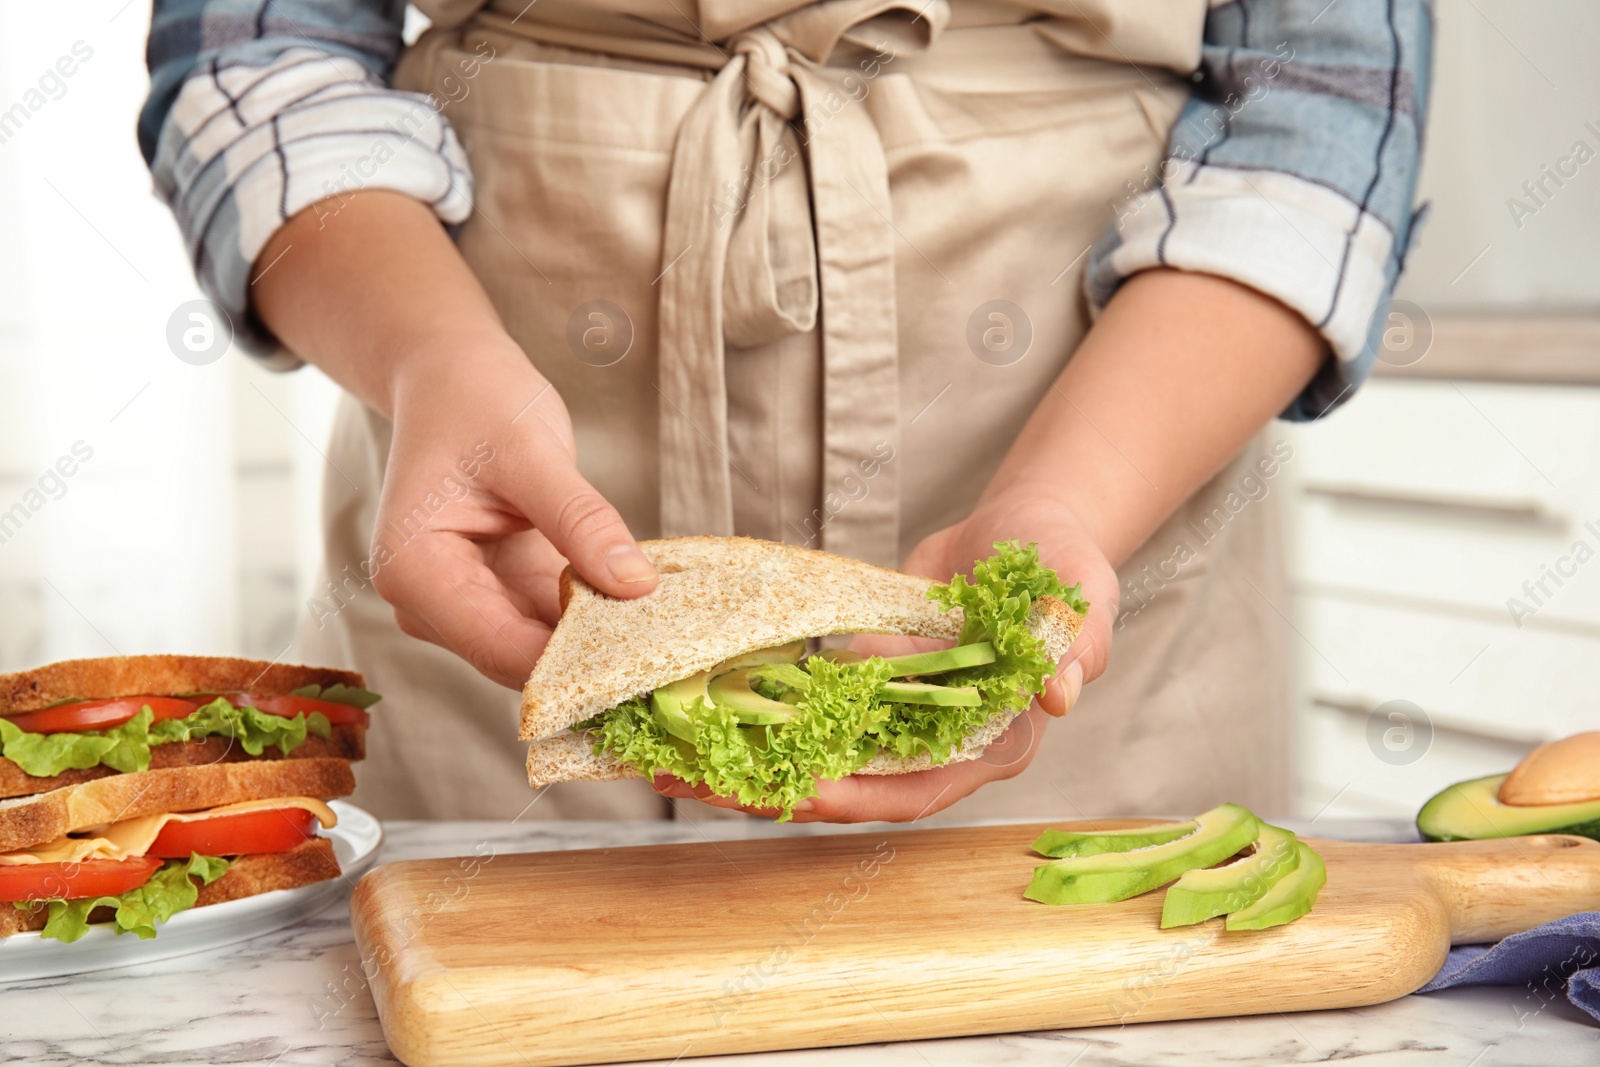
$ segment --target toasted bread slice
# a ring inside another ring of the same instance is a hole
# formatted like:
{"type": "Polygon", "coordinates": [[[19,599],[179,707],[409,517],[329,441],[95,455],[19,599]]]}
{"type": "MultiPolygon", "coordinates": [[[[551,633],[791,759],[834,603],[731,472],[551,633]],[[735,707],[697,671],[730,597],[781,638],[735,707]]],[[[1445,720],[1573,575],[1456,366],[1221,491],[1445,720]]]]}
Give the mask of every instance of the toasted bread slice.
{"type": "Polygon", "coordinates": [[[283,796],[308,796],[325,800],[350,794],[354,789],[354,778],[347,760],[323,758],[236,762],[155,770],[133,774],[119,774],[31,796],[0,800],[0,852],[29,848],[86,828],[150,814],[199,810],[242,801],[283,796]]]}
{"type": "MultiPolygon", "coordinates": [[[[534,787],[567,780],[609,780],[637,776],[637,772],[606,755],[594,756],[591,742],[569,727],[627,700],[746,652],[805,638],[844,633],[889,633],[955,639],[963,623],[960,611],[945,612],[926,596],[933,581],[822,552],[745,538],[690,537],[640,543],[663,576],[657,590],[637,600],[619,600],[597,593],[569,571],[562,573],[563,616],[524,690],[521,737],[534,739],[527,757],[529,780],[534,787]]],[[[1044,597],[1033,605],[1028,624],[1053,660],[1059,660],[1082,628],[1083,618],[1057,598],[1044,597]]],[[[953,760],[974,759],[1005,730],[1014,714],[999,715],[970,735],[953,760]]],[[[903,759],[879,754],[859,774],[901,774],[931,767],[928,755],[903,759]]]]}
{"type": "Polygon", "coordinates": [[[174,695],[199,692],[244,691],[279,694],[311,684],[363,686],[363,677],[357,672],[227,657],[144,655],[61,661],[36,669],[0,675],[0,716],[38,709],[71,698],[93,699],[145,695],[174,695]]]}
{"type": "MultiPolygon", "coordinates": [[[[195,908],[281,889],[293,888],[339,876],[341,872],[330,841],[319,837],[307,841],[286,852],[249,855],[238,858],[221,877],[209,885],[199,886],[195,908]]],[[[43,902],[27,909],[16,908],[0,902],[0,938],[19,932],[43,929],[48,917],[48,904],[43,902]]],[[[90,922],[110,922],[114,913],[108,906],[91,911],[90,922]]]]}
{"type": "MultiPolygon", "coordinates": [[[[230,737],[215,736],[189,742],[158,745],[151,748],[151,770],[253,760],[332,758],[354,761],[364,759],[364,740],[367,727],[361,724],[333,724],[327,740],[311,734],[285,758],[276,747],[268,746],[260,756],[252,756],[236,746],[230,737]]],[[[23,796],[75,785],[121,773],[103,765],[85,769],[68,770],[51,777],[35,777],[27,774],[11,760],[0,758],[0,799],[23,796]]]]}

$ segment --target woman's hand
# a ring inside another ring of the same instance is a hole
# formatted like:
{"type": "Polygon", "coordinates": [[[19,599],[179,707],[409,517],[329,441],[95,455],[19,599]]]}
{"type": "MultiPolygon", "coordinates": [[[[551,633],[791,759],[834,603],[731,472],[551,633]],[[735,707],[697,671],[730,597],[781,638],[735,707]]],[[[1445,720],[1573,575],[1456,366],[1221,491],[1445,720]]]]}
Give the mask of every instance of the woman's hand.
{"type": "Polygon", "coordinates": [[[252,289],[255,312],[285,344],[393,422],[393,433],[367,574],[405,632],[449,648],[497,683],[520,689],[547,640],[559,612],[556,579],[567,560],[589,584],[612,596],[636,597],[654,589],[657,575],[614,510],[576,469],[572,427],[563,403],[506,332],[486,294],[429,208],[396,192],[370,190],[339,198],[338,210],[307,207],[276,232],[260,255],[252,289]]]}
{"type": "MultiPolygon", "coordinates": [[[[980,758],[904,775],[884,776],[855,775],[834,781],[820,780],[818,795],[795,808],[795,822],[911,821],[941,810],[988,783],[1017,776],[1031,763],[1050,717],[1064,715],[1076,701],[1083,684],[1099,676],[1107,666],[1113,622],[1117,613],[1118,589],[1115,572],[1071,508],[1048,487],[1015,488],[984,499],[967,519],[934,533],[913,549],[903,569],[944,582],[956,573],[969,573],[974,563],[993,554],[993,542],[1012,539],[1038,543],[1041,560],[1068,584],[1081,581],[1090,607],[1084,627],[1042,695],[980,758]]],[[[862,637],[852,645],[860,651],[890,656],[939,646],[939,642],[903,637],[862,637]]],[[[706,787],[691,787],[677,779],[659,778],[654,785],[662,795],[679,798],[695,797],[710,804],[770,816],[773,812],[744,808],[728,798],[712,797],[706,787]]]]}
{"type": "Polygon", "coordinates": [[[594,587],[613,596],[633,597],[654,589],[657,573],[635,543],[619,514],[577,471],[572,427],[562,400],[510,340],[490,334],[453,358],[404,360],[395,384],[394,431],[373,538],[374,587],[393,607],[401,630],[456,652],[489,678],[516,689],[522,687],[559,617],[558,576],[568,561],[594,587]]]}

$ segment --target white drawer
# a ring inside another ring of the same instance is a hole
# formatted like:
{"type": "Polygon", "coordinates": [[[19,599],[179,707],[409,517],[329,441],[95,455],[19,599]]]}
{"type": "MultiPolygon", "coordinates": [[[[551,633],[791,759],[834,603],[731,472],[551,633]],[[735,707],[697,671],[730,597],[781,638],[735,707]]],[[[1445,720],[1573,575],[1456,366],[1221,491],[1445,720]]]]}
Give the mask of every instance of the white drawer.
{"type": "Polygon", "coordinates": [[[1600,629],[1600,518],[1557,529],[1535,529],[1493,522],[1476,522],[1422,515],[1400,516],[1303,497],[1296,517],[1299,539],[1292,552],[1295,584],[1311,593],[1326,589],[1367,590],[1382,600],[1398,599],[1474,609],[1486,618],[1535,625],[1559,620],[1600,629]]]}
{"type": "Polygon", "coordinates": [[[1439,727],[1533,743],[1600,726],[1600,693],[1597,689],[1595,664],[1600,661],[1600,639],[1569,632],[1543,631],[1325,597],[1312,597],[1300,601],[1300,628],[1306,639],[1298,662],[1307,698],[1368,708],[1392,699],[1410,700],[1424,709],[1439,727]]]}
{"type": "Polygon", "coordinates": [[[1574,508],[1600,511],[1600,388],[1379,380],[1368,383],[1346,408],[1317,423],[1291,429],[1297,455],[1289,468],[1303,484],[1359,486],[1402,493],[1513,502],[1544,501],[1559,510],[1574,508]]]}
{"type": "Polygon", "coordinates": [[[1309,709],[1297,721],[1298,778],[1298,805],[1301,818],[1369,817],[1374,816],[1412,818],[1426,799],[1453,782],[1510,770],[1526,749],[1436,731],[1429,746],[1412,763],[1392,764],[1379,759],[1368,746],[1365,720],[1334,711],[1309,709]]]}
{"type": "Polygon", "coordinates": [[[1314,588],[1366,589],[1385,597],[1474,607],[1510,621],[1512,597],[1544,618],[1600,625],[1600,434],[1600,389],[1417,382],[1375,382],[1345,410],[1318,424],[1291,431],[1296,458],[1287,465],[1297,539],[1290,555],[1292,574],[1314,588]]]}

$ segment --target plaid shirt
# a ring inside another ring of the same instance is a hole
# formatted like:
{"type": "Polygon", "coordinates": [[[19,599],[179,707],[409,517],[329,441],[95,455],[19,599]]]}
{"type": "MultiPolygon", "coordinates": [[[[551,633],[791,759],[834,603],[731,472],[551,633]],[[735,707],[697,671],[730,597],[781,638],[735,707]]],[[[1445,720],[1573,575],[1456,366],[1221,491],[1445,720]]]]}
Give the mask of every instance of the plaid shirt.
{"type": "MultiPolygon", "coordinates": [[[[1416,234],[1413,205],[1431,70],[1433,14],[1426,0],[1212,0],[1192,96],[1173,130],[1165,163],[1128,183],[1112,224],[1090,254],[1085,283],[1092,308],[1102,308],[1123,280],[1148,267],[1167,266],[1232,278],[1295,309],[1324,335],[1333,356],[1284,414],[1293,419],[1316,418],[1347,398],[1376,361],[1384,307],[1416,234]]],[[[140,142],[160,192],[175,212],[204,290],[233,316],[246,347],[286,366],[295,365],[248,316],[250,272],[260,252],[286,218],[330,196],[362,188],[394,189],[428,203],[445,223],[462,223],[472,211],[472,182],[465,152],[429,98],[385,85],[401,47],[404,0],[157,0],[148,53],[153,85],[139,124],[140,142]]]]}

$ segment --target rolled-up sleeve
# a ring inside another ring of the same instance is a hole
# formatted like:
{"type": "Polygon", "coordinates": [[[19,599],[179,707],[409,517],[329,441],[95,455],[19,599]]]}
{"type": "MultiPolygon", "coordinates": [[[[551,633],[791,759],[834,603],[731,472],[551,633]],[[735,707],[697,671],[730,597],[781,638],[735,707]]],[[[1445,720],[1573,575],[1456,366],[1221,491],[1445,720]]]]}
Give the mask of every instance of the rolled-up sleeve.
{"type": "Polygon", "coordinates": [[[1331,357],[1283,416],[1297,421],[1317,418],[1344,401],[1372,369],[1381,332],[1381,316],[1421,221],[1414,202],[1431,71],[1433,13],[1425,0],[1234,0],[1214,5],[1208,16],[1196,87],[1171,134],[1168,155],[1159,175],[1116,209],[1118,218],[1092,251],[1086,282],[1091,305],[1102,308],[1122,281],[1142,270],[1164,266],[1227,277],[1273,297],[1304,316],[1326,339],[1331,357]]]}
{"type": "Polygon", "coordinates": [[[391,89],[387,83],[401,46],[405,2],[378,0],[156,0],[148,51],[152,90],[139,119],[139,140],[157,189],[176,217],[203,291],[231,315],[241,347],[282,367],[297,365],[249,313],[249,290],[261,251],[284,221],[306,208],[327,200],[319,214],[333,215],[344,198],[366,188],[400,191],[430,205],[445,223],[462,222],[471,211],[472,186],[466,156],[452,129],[430,97],[391,89]]]}

